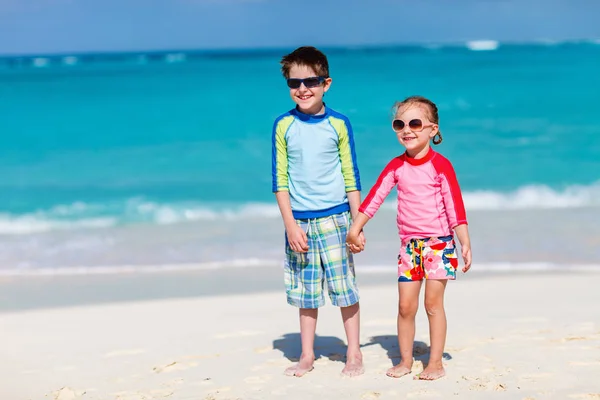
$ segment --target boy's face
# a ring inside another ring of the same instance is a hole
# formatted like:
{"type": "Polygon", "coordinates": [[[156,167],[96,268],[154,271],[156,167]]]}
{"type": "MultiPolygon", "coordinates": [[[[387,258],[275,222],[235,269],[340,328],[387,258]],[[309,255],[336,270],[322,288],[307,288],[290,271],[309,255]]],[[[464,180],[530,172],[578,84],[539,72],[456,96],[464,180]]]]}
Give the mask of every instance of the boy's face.
{"type": "MultiPolygon", "coordinates": [[[[299,88],[295,89],[290,88],[290,95],[293,101],[297,104],[300,111],[307,114],[318,114],[322,112],[323,104],[323,94],[329,90],[332,80],[331,78],[326,78],[323,83],[315,87],[308,88],[302,83],[299,88]]],[[[293,65],[290,69],[289,74],[289,78],[294,79],[302,79],[314,77],[318,77],[313,69],[307,66],[293,65]]]]}

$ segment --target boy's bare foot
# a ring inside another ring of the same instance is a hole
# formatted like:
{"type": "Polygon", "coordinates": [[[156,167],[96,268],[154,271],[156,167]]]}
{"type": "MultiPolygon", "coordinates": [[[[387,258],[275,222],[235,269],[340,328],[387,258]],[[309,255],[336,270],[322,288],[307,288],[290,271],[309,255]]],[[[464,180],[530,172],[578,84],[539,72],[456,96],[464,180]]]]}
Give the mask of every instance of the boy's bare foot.
{"type": "Polygon", "coordinates": [[[364,369],[362,359],[362,355],[360,352],[356,355],[348,355],[346,363],[344,368],[342,371],[342,375],[350,377],[358,376],[364,373],[364,369]]]}
{"type": "Polygon", "coordinates": [[[405,365],[401,363],[387,370],[386,375],[393,378],[399,378],[406,375],[411,373],[411,366],[409,366],[405,365]]]}
{"type": "Polygon", "coordinates": [[[307,373],[313,370],[314,356],[306,356],[302,355],[298,363],[288,368],[283,373],[288,376],[292,376],[301,377],[307,373]]]}
{"type": "Polygon", "coordinates": [[[420,374],[415,375],[414,379],[417,380],[436,380],[445,376],[445,371],[443,367],[435,366],[431,366],[430,368],[429,364],[420,374]]]}

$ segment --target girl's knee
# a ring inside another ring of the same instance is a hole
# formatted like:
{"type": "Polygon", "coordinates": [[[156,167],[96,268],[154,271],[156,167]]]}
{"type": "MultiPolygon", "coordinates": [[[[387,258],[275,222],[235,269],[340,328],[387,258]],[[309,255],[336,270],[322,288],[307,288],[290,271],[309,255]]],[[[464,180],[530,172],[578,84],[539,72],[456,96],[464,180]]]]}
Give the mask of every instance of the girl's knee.
{"type": "Polygon", "coordinates": [[[433,316],[444,312],[443,298],[442,300],[441,298],[427,299],[426,297],[424,306],[426,311],[429,316],[433,316]]]}
{"type": "Polygon", "coordinates": [[[418,302],[408,301],[401,302],[399,304],[399,315],[404,318],[409,317],[413,317],[416,315],[418,307],[418,302]]]}

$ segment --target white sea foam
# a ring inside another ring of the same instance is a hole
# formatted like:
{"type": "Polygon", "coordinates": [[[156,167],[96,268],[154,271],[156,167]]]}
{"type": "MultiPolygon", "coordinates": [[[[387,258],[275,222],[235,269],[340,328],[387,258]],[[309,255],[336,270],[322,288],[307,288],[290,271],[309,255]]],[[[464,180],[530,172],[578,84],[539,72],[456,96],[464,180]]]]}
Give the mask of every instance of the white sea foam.
{"type": "MultiPolygon", "coordinates": [[[[204,204],[191,202],[171,203],[160,203],[138,198],[133,198],[121,203],[101,204],[78,202],[66,205],[59,205],[50,209],[17,215],[0,213],[0,234],[27,234],[60,230],[102,228],[131,223],[144,223],[164,225],[186,222],[228,220],[246,220],[256,218],[279,218],[279,211],[275,203],[249,203],[237,205],[229,204],[204,204]]],[[[464,199],[467,210],[558,209],[565,208],[600,207],[600,182],[590,185],[573,185],[559,191],[543,185],[528,185],[511,192],[483,191],[464,192],[464,199]]],[[[390,208],[396,207],[393,200],[386,202],[385,207],[390,208]]]]}
{"type": "Polygon", "coordinates": [[[497,50],[500,45],[501,44],[497,41],[493,40],[476,40],[472,41],[467,41],[466,46],[469,50],[476,51],[486,51],[497,50]]]}
{"type": "MultiPolygon", "coordinates": [[[[251,267],[256,268],[281,268],[282,260],[270,260],[254,258],[248,259],[235,259],[217,262],[150,265],[118,265],[96,266],[63,267],[55,268],[46,267],[36,268],[24,268],[0,269],[0,276],[68,276],[91,275],[113,275],[139,273],[144,274],[171,272],[200,271],[211,270],[222,270],[251,267]]],[[[476,263],[476,271],[487,273],[496,273],[554,271],[565,271],[565,267],[571,272],[600,272],[600,264],[574,264],[567,267],[563,264],[559,264],[543,262],[528,262],[522,263],[504,262],[502,263],[476,263]]],[[[392,274],[397,271],[391,266],[361,264],[361,274],[392,274]]]]}

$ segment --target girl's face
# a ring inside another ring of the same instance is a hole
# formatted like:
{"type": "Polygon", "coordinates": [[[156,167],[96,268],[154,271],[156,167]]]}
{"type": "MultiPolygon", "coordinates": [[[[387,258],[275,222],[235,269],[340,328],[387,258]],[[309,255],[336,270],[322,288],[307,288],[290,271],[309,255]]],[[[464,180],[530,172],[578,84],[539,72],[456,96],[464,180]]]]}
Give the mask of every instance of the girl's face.
{"type": "Polygon", "coordinates": [[[406,105],[398,109],[393,124],[393,128],[401,145],[405,147],[408,155],[415,158],[420,158],[426,155],[429,150],[430,145],[430,141],[437,133],[439,129],[438,125],[430,121],[428,109],[426,105],[416,103],[406,105]]]}

